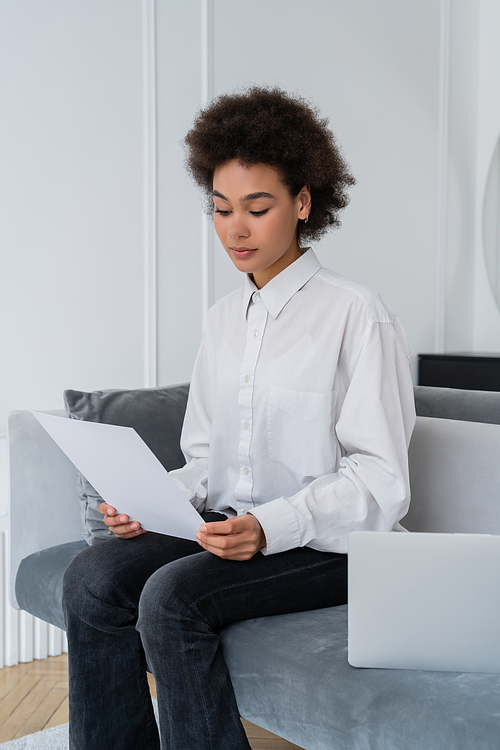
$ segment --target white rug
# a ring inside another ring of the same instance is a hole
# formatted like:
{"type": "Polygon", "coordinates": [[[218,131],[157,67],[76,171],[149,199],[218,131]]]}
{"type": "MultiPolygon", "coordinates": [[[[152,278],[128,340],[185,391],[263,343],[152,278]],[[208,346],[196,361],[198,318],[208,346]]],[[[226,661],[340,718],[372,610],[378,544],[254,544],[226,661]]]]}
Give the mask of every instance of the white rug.
{"type": "Polygon", "coordinates": [[[64,724],[29,735],[0,744],[1,750],[68,750],[69,745],[68,734],[68,724],[64,724]]]}
{"type": "MultiPolygon", "coordinates": [[[[0,750],[68,750],[69,746],[68,724],[64,724],[13,740],[0,744],[0,750]]],[[[157,701],[153,697],[152,702],[156,718],[158,719],[158,714],[157,701]]]]}

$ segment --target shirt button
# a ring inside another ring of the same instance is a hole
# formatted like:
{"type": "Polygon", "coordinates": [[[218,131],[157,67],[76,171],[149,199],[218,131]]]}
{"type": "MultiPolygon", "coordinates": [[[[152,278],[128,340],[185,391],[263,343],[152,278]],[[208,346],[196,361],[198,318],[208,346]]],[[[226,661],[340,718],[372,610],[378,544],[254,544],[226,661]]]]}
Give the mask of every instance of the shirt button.
{"type": "Polygon", "coordinates": [[[250,381],[250,376],[246,375],[244,378],[244,382],[247,383],[251,382],[250,381]]]}
{"type": "Polygon", "coordinates": [[[248,475],[249,474],[249,470],[246,466],[243,470],[243,473],[244,475],[248,475]]]}
{"type": "Polygon", "coordinates": [[[254,297],[256,301],[261,299],[261,297],[260,293],[255,293],[254,297]]]}
{"type": "Polygon", "coordinates": [[[254,330],[252,334],[253,337],[256,338],[259,336],[259,332],[256,330],[254,330]]]}
{"type": "Polygon", "coordinates": [[[250,425],[246,422],[243,423],[243,428],[244,430],[248,430],[249,426],[250,425]]]}

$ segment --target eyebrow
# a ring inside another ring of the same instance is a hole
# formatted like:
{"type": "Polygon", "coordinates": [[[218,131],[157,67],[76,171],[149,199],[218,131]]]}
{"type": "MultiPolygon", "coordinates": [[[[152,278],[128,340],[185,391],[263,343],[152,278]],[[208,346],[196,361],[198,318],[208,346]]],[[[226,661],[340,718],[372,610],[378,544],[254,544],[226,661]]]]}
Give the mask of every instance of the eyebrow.
{"type": "MultiPolygon", "coordinates": [[[[254,192],[256,193],[251,193],[244,196],[240,199],[240,203],[244,203],[246,202],[263,198],[270,198],[274,200],[275,196],[269,193],[265,192],[254,192]]],[[[212,194],[216,197],[218,197],[227,202],[231,202],[222,194],[214,189],[212,194]]]]}

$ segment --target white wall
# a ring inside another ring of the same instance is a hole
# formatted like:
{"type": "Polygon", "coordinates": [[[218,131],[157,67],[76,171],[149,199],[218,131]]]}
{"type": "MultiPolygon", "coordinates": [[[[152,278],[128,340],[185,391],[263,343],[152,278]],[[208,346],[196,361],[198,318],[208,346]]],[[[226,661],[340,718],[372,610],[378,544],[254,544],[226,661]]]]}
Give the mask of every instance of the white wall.
{"type": "MultiPolygon", "coordinates": [[[[493,303],[482,264],[478,219],[488,161],[500,130],[498,59],[500,25],[497,0],[349,0],[253,0],[252,4],[226,0],[5,0],[0,5],[0,254],[1,383],[0,394],[0,434],[5,435],[6,412],[16,408],[59,408],[64,388],[135,387],[188,380],[201,333],[204,307],[240,283],[240,278],[221,249],[200,210],[198,194],[184,173],[181,140],[204,98],[246,83],[274,83],[312,98],[329,118],[358,180],[341,228],[316,247],[324,264],[379,289],[397,310],[406,328],[414,354],[441,349],[499,349],[500,316],[493,303]]],[[[0,439],[0,466],[5,459],[5,440],[0,439]]],[[[0,494],[6,492],[5,469],[0,494]]]]}
{"type": "MultiPolygon", "coordinates": [[[[359,183],[352,192],[352,202],[344,215],[343,228],[323,240],[317,249],[324,265],[371,285],[381,292],[397,310],[405,326],[414,352],[433,348],[435,305],[435,284],[432,272],[436,248],[437,164],[438,145],[436,128],[439,100],[439,4],[432,0],[422,0],[418,4],[399,0],[332,2],[309,0],[306,11],[301,0],[290,0],[285,4],[261,0],[244,5],[226,0],[215,0],[214,85],[216,94],[248,82],[277,84],[310,97],[329,118],[359,183]]],[[[227,259],[216,255],[215,272],[223,280],[227,259]]],[[[217,288],[222,292],[229,284],[220,282],[217,288]]]]}
{"type": "MultiPolygon", "coordinates": [[[[0,251],[1,255],[0,294],[1,345],[0,433],[5,436],[7,411],[18,408],[61,408],[63,389],[136,386],[143,384],[143,197],[142,50],[141,3],[137,0],[4,0],[0,5],[0,251]]],[[[1,440],[2,459],[5,463],[5,439],[1,440]]],[[[3,471],[1,493],[5,495],[6,483],[3,471]]]]}
{"type": "MultiPolygon", "coordinates": [[[[62,388],[110,384],[139,385],[142,379],[142,146],[141,19],[139,3],[45,0],[42,14],[34,13],[39,3],[15,2],[15,6],[30,6],[31,28],[21,28],[16,39],[4,18],[0,25],[4,35],[0,47],[10,66],[2,86],[2,127],[0,138],[2,173],[2,196],[0,201],[3,263],[1,298],[9,375],[2,388],[2,413],[8,405],[58,406],[62,388]]],[[[14,3],[3,7],[14,16],[14,3]]]]}
{"type": "Polygon", "coordinates": [[[474,310],[474,262],[476,183],[477,95],[478,79],[479,31],[480,3],[475,0],[452,0],[449,5],[448,42],[448,77],[447,106],[443,108],[442,116],[446,123],[446,129],[443,135],[445,148],[441,221],[443,274],[438,281],[438,293],[442,299],[441,326],[436,337],[436,351],[472,351],[474,347],[473,334],[474,310]]]}

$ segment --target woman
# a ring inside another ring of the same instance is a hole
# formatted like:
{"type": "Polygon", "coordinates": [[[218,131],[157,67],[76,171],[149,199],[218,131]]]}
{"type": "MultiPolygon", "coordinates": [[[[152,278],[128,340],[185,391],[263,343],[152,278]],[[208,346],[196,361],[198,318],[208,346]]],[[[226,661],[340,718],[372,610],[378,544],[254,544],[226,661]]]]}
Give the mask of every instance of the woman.
{"type": "Polygon", "coordinates": [[[218,628],[234,620],[340,605],[346,601],[346,557],[349,532],[359,529],[396,530],[409,502],[407,448],[414,422],[413,394],[405,335],[395,314],[373,291],[322,268],[306,241],[339,224],[338,213],[348,202],[346,190],[354,182],[326,124],[308,104],[279,90],[254,87],[243,93],[220,97],[201,112],[186,138],[189,170],[210,201],[217,235],[236,267],[245,274],[243,287],[216,303],[208,315],[205,333],[195,365],[181,443],[187,464],[171,474],[204,519],[194,542],[147,532],[103,502],[100,509],[117,539],[85,550],[67,570],[64,593],[70,660],[70,746],[75,750],[160,747],[146,680],[146,662],[156,678],[163,750],[248,750],[227,669],[219,649],[218,628]]]}

